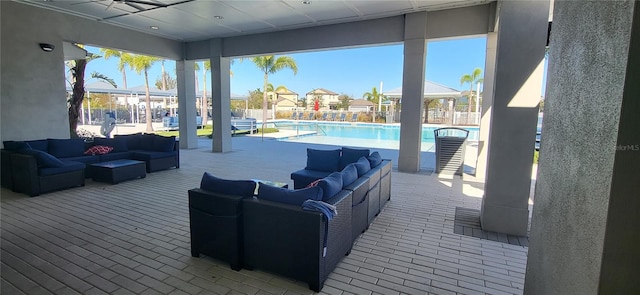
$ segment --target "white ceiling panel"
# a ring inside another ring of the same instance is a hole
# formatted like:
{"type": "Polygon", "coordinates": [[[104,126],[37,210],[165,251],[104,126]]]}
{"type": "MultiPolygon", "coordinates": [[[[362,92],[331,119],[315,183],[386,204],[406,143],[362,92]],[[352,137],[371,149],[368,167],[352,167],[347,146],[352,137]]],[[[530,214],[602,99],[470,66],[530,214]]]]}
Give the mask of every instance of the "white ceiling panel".
{"type": "Polygon", "coordinates": [[[338,23],[398,15],[415,12],[436,10],[484,4],[495,0],[311,0],[309,4],[304,4],[302,0],[141,0],[170,6],[159,8],[153,5],[136,3],[137,0],[73,0],[12,0],[19,2],[78,16],[102,21],[119,26],[175,40],[186,41],[194,41],[212,38],[237,36],[247,34],[309,27],[332,23],[338,23]],[[152,30],[149,26],[158,26],[160,30],[152,30]],[[221,16],[221,19],[213,16],[221,16]]]}

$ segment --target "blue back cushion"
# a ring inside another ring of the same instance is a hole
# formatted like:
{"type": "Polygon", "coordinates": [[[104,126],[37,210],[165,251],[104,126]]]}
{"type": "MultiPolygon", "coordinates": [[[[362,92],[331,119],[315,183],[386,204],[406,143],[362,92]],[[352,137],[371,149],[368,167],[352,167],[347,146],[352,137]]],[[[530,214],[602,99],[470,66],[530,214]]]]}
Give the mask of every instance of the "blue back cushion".
{"type": "Polygon", "coordinates": [[[378,152],[373,152],[368,158],[371,168],[374,168],[378,166],[382,161],[382,159],[378,152]]]}
{"type": "Polygon", "coordinates": [[[140,142],[139,149],[144,150],[152,151],[156,148],[154,148],[154,144],[156,136],[155,134],[142,134],[141,137],[140,142]]]}
{"type": "Polygon", "coordinates": [[[356,167],[355,164],[351,163],[346,166],[340,173],[342,174],[342,187],[348,186],[356,180],[358,179],[358,172],[356,167]]]}
{"type": "Polygon", "coordinates": [[[52,155],[42,151],[34,149],[24,149],[19,151],[22,154],[30,155],[34,156],[39,167],[48,168],[55,168],[64,166],[64,163],[60,160],[52,155]]]}
{"type": "Polygon", "coordinates": [[[16,151],[24,149],[31,149],[30,145],[28,143],[21,141],[5,141],[3,142],[4,146],[4,149],[10,151],[16,151]]]}
{"type": "Polygon", "coordinates": [[[258,189],[258,193],[257,198],[259,199],[293,205],[301,206],[303,202],[309,199],[314,200],[322,200],[323,193],[321,187],[312,187],[294,190],[287,189],[273,186],[265,184],[260,184],[258,189]]]}
{"type": "Polygon", "coordinates": [[[112,153],[124,152],[128,151],[127,145],[126,138],[120,137],[116,137],[112,139],[110,138],[94,138],[94,145],[100,145],[113,147],[112,153]]]}
{"type": "Polygon", "coordinates": [[[56,157],[61,158],[69,158],[74,157],[83,156],[85,151],[85,145],[83,139],[48,139],[48,153],[56,157]]]}
{"type": "Polygon", "coordinates": [[[205,171],[202,178],[200,188],[211,192],[220,194],[237,196],[246,197],[251,197],[253,196],[256,184],[254,181],[248,180],[227,180],[216,177],[205,171]]]}
{"type": "Polygon", "coordinates": [[[174,150],[175,142],[175,136],[166,137],[164,136],[156,136],[154,139],[154,149],[155,151],[164,152],[171,152],[174,150]]]}
{"type": "Polygon", "coordinates": [[[354,163],[355,168],[356,166],[358,177],[359,177],[365,174],[371,170],[371,168],[370,163],[368,159],[364,157],[361,157],[358,161],[354,163]]]}
{"type": "Polygon", "coordinates": [[[340,151],[339,149],[333,150],[319,150],[307,148],[307,164],[305,169],[309,170],[324,171],[330,172],[339,171],[340,151]]]}
{"type": "Polygon", "coordinates": [[[348,164],[356,162],[360,157],[368,157],[371,150],[367,149],[358,149],[343,147],[342,150],[342,155],[340,161],[340,169],[342,169],[348,165],[348,164]]]}
{"type": "Polygon", "coordinates": [[[39,150],[41,151],[48,152],[48,140],[44,139],[40,140],[36,140],[28,141],[25,142],[33,149],[39,150]]]}
{"type": "Polygon", "coordinates": [[[126,143],[128,151],[129,150],[135,150],[140,149],[140,143],[142,136],[141,132],[136,134],[122,135],[115,135],[114,138],[116,141],[119,140],[124,140],[126,143]]]}
{"type": "Polygon", "coordinates": [[[339,172],[334,172],[319,181],[317,186],[321,188],[323,192],[323,196],[322,200],[325,201],[336,195],[337,193],[341,191],[343,186],[342,183],[342,174],[339,172]]]}

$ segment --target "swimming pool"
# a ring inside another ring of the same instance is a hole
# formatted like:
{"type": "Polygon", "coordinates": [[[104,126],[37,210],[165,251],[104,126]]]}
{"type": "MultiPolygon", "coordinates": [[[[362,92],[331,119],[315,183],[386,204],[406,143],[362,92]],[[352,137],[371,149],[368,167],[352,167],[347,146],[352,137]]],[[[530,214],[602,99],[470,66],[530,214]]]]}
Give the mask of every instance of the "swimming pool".
{"type": "MultiPolygon", "coordinates": [[[[309,137],[318,137],[314,141],[321,142],[331,140],[345,142],[357,142],[368,141],[372,145],[396,145],[400,137],[400,125],[395,125],[360,123],[332,123],[293,121],[280,121],[269,124],[281,130],[294,130],[302,133],[315,132],[308,135],[304,135],[283,139],[281,140],[290,141],[310,141],[309,137]]],[[[434,134],[434,130],[442,127],[423,126],[422,141],[425,148],[429,149],[435,141],[434,134]]],[[[478,140],[479,131],[479,127],[467,127],[462,129],[469,130],[468,140],[478,140]]]]}

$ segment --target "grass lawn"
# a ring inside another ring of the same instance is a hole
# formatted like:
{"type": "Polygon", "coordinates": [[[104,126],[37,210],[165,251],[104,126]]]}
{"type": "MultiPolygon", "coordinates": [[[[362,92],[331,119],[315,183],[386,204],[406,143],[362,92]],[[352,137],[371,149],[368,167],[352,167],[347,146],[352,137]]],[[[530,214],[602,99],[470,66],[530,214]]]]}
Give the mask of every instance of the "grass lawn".
{"type": "MultiPolygon", "coordinates": [[[[203,128],[197,129],[197,136],[207,137],[211,137],[213,130],[211,125],[208,125],[203,128]]],[[[179,132],[176,130],[174,131],[157,131],[156,134],[163,136],[176,136],[177,138],[179,132]]],[[[278,128],[265,128],[264,131],[265,134],[278,132],[278,128]]],[[[259,135],[262,131],[262,128],[258,128],[257,132],[259,135]]]]}

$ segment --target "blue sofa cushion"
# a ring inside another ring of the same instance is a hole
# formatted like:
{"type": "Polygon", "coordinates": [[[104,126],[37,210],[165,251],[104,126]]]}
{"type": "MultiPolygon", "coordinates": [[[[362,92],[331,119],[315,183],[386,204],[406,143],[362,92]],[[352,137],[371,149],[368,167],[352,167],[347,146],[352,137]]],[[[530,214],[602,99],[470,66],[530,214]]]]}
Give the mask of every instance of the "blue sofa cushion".
{"type": "Polygon", "coordinates": [[[356,180],[358,179],[358,172],[356,167],[355,164],[351,163],[352,164],[349,164],[340,172],[342,176],[342,187],[348,186],[356,180]]]}
{"type": "Polygon", "coordinates": [[[56,157],[61,158],[67,158],[74,157],[83,156],[85,151],[85,145],[83,139],[48,139],[48,153],[56,157]]]}
{"type": "Polygon", "coordinates": [[[99,145],[112,147],[113,149],[111,152],[115,153],[124,152],[128,151],[127,142],[126,138],[120,137],[116,137],[112,139],[110,138],[95,138],[94,141],[94,145],[99,145]]]}
{"type": "Polygon", "coordinates": [[[127,149],[130,150],[134,150],[141,149],[140,147],[140,143],[142,139],[142,134],[140,133],[135,133],[137,134],[120,135],[116,135],[114,136],[114,140],[118,141],[119,140],[124,140],[124,142],[126,142],[127,149]]]}
{"type": "Polygon", "coordinates": [[[357,149],[345,147],[343,147],[342,150],[342,155],[340,159],[340,169],[342,169],[348,165],[348,164],[356,162],[360,157],[368,157],[370,153],[370,149],[357,149]]]}
{"type": "Polygon", "coordinates": [[[154,149],[155,151],[164,152],[171,152],[174,150],[175,142],[175,136],[165,137],[167,136],[155,136],[154,141],[154,149]]]}
{"type": "Polygon", "coordinates": [[[48,140],[46,139],[41,139],[43,140],[38,140],[26,141],[26,142],[31,148],[32,149],[40,150],[41,151],[48,152],[48,140]]]}
{"type": "Polygon", "coordinates": [[[83,170],[85,169],[86,165],[83,163],[72,161],[64,161],[62,166],[58,167],[44,168],[40,168],[39,171],[39,175],[42,176],[54,175],[76,171],[83,170]]]}
{"type": "Polygon", "coordinates": [[[361,157],[358,161],[354,163],[355,166],[357,170],[358,177],[360,177],[365,174],[370,170],[371,170],[371,166],[369,161],[367,158],[363,157],[361,157]]]}
{"type": "Polygon", "coordinates": [[[140,140],[139,144],[138,149],[149,151],[153,151],[155,150],[154,145],[154,143],[156,136],[155,134],[142,134],[140,140]]]}
{"type": "Polygon", "coordinates": [[[317,186],[321,188],[323,192],[323,196],[322,200],[325,201],[336,195],[337,193],[341,191],[343,187],[342,182],[342,174],[339,172],[334,172],[319,181],[317,186]]]}
{"type": "Polygon", "coordinates": [[[257,198],[259,199],[292,205],[301,206],[303,202],[309,199],[314,200],[322,200],[323,194],[323,190],[319,187],[314,187],[292,190],[287,189],[264,184],[261,184],[258,189],[258,193],[257,198]]]}
{"type": "Polygon", "coordinates": [[[104,155],[100,155],[100,162],[104,162],[109,161],[124,159],[132,159],[132,152],[120,152],[116,153],[112,152],[104,155]]]}
{"type": "Polygon", "coordinates": [[[338,171],[339,164],[340,158],[340,149],[332,150],[320,150],[307,148],[307,164],[305,169],[309,170],[324,171],[331,172],[338,171]]]}
{"type": "Polygon", "coordinates": [[[159,152],[151,151],[137,150],[132,152],[132,158],[136,160],[144,161],[148,161],[152,159],[158,159],[162,158],[175,157],[176,153],[174,152],[159,152]]]}
{"type": "Polygon", "coordinates": [[[5,141],[3,142],[4,146],[4,149],[10,151],[18,151],[24,149],[31,149],[30,145],[27,143],[23,141],[5,141]]]}
{"type": "Polygon", "coordinates": [[[229,180],[218,178],[214,176],[207,172],[205,172],[202,177],[201,181],[200,188],[211,192],[225,195],[229,195],[245,197],[252,197],[256,186],[255,182],[251,180],[229,180]]]}
{"type": "Polygon", "coordinates": [[[85,156],[73,157],[65,158],[61,161],[65,162],[68,161],[79,162],[87,164],[91,164],[100,162],[101,159],[99,155],[83,155],[85,156]]]}
{"type": "Polygon", "coordinates": [[[314,181],[328,176],[331,172],[302,169],[291,173],[291,178],[294,182],[294,189],[300,188],[304,188],[310,183],[314,181]]]}
{"type": "Polygon", "coordinates": [[[52,155],[40,150],[34,149],[25,149],[18,151],[22,154],[31,155],[35,157],[38,167],[52,168],[64,166],[64,163],[60,160],[52,155]]]}
{"type": "Polygon", "coordinates": [[[367,159],[369,160],[371,168],[374,168],[378,166],[382,161],[382,159],[378,152],[373,152],[367,159]]]}

